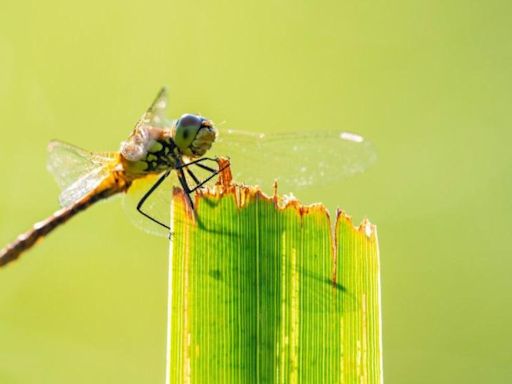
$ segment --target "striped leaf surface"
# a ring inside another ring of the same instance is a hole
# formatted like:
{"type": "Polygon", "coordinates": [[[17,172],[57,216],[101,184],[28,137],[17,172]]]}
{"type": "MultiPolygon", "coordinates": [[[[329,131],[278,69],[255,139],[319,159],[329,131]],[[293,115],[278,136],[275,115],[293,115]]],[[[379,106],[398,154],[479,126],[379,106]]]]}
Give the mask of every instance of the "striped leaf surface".
{"type": "Polygon", "coordinates": [[[171,243],[169,325],[167,383],[382,383],[379,262],[377,237],[374,226],[366,222],[356,229],[347,215],[338,212],[333,230],[327,211],[320,205],[305,207],[296,201],[282,202],[277,196],[268,197],[252,187],[226,185],[215,187],[197,197],[197,221],[191,214],[183,194],[177,190],[173,200],[173,235],[171,243]]]}

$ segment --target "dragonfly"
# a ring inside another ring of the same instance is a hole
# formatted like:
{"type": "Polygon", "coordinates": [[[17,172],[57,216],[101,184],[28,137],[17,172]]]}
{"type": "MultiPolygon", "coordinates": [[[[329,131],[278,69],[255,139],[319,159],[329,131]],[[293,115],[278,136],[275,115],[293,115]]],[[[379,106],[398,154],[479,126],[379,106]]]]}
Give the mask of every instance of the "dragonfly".
{"type": "Polygon", "coordinates": [[[118,152],[102,153],[93,153],[61,141],[51,141],[48,146],[48,169],[54,176],[62,189],[59,198],[62,208],[46,219],[37,223],[30,229],[0,251],[0,266],[10,263],[31,247],[39,240],[80,212],[97,202],[128,190],[134,181],[156,175],[160,176],[138,202],[136,209],[142,216],[169,230],[169,226],[153,217],[144,210],[145,201],[173,171],[177,172],[178,178],[192,208],[193,202],[190,195],[223,170],[215,167],[219,159],[203,156],[211,147],[218,133],[211,120],[195,114],[184,114],[170,125],[165,116],[168,98],[165,86],[160,91],[151,105],[138,121],[128,138],[122,142],[118,152]],[[206,179],[200,181],[189,167],[196,166],[211,173],[206,179]],[[189,185],[190,176],[196,185],[189,185]]]}
{"type": "Polygon", "coordinates": [[[136,124],[128,138],[121,143],[119,151],[103,153],[91,152],[62,141],[51,141],[48,146],[48,170],[55,178],[61,189],[59,200],[61,208],[48,218],[38,223],[0,251],[0,267],[15,260],[38,241],[79,213],[97,202],[118,194],[125,193],[126,208],[134,223],[145,231],[154,234],[170,236],[171,231],[169,218],[171,194],[170,188],[178,182],[185,193],[190,208],[194,211],[194,203],[191,195],[209,183],[226,168],[235,163],[250,164],[242,173],[242,167],[233,173],[234,178],[247,184],[272,185],[277,177],[282,187],[299,188],[322,184],[327,180],[332,181],[364,171],[376,160],[372,145],[361,136],[354,133],[322,130],[288,134],[247,132],[229,129],[220,132],[212,121],[198,114],[187,113],[174,120],[167,118],[168,90],[164,86],[149,107],[136,124]],[[197,176],[198,170],[202,177],[197,176]]]}

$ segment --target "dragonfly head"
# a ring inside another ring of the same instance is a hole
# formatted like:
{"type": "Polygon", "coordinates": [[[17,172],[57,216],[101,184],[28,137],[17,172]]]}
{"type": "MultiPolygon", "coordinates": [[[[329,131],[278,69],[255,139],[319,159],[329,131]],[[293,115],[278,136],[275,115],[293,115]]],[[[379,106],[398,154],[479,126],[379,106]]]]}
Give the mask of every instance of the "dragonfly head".
{"type": "Polygon", "coordinates": [[[217,133],[213,123],[209,120],[201,116],[192,114],[184,114],[175,123],[173,139],[180,150],[184,155],[191,157],[202,157],[211,147],[216,138],[217,133]]]}

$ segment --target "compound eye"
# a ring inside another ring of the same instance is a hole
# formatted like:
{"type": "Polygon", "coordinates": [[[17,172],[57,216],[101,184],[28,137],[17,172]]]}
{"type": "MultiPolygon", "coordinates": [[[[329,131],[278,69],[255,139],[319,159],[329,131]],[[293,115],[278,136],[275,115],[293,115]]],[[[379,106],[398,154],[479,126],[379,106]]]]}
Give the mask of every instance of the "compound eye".
{"type": "Polygon", "coordinates": [[[195,115],[191,114],[186,114],[182,116],[181,116],[177,123],[177,128],[188,127],[198,127],[200,126],[202,121],[201,118],[195,115]]]}

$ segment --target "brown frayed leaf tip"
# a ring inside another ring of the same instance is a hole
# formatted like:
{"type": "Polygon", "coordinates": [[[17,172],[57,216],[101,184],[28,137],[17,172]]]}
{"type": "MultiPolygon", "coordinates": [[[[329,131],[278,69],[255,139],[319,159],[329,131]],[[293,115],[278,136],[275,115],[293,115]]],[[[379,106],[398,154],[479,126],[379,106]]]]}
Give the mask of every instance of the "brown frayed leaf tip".
{"type": "Polygon", "coordinates": [[[229,188],[232,184],[232,180],[233,180],[229,159],[220,157],[222,158],[217,159],[218,166],[221,171],[219,174],[218,180],[216,184],[217,186],[221,186],[225,188],[229,188]]]}

